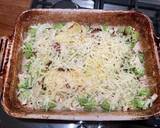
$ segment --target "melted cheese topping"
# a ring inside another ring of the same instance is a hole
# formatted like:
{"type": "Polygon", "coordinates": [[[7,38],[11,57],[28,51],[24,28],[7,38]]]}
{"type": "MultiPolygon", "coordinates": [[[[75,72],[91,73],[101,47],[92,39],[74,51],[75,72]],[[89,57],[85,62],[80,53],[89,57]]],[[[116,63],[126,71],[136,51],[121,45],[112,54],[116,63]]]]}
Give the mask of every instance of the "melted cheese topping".
{"type": "MultiPolygon", "coordinates": [[[[35,25],[31,26],[31,29],[36,29],[34,38],[29,31],[24,41],[24,44],[30,42],[31,42],[32,46],[32,53],[34,50],[34,55],[27,60],[24,56],[22,68],[23,67],[22,73],[19,75],[20,83],[19,87],[28,79],[31,81],[26,89],[20,87],[18,90],[18,97],[22,104],[26,105],[33,108],[40,109],[44,109],[50,102],[54,102],[56,105],[55,109],[59,109],[80,110],[84,108],[78,104],[77,97],[85,95],[90,95],[99,104],[104,100],[102,99],[107,99],[110,105],[110,110],[123,110],[134,109],[132,102],[138,94],[139,90],[146,86],[137,78],[135,74],[129,72],[131,66],[139,68],[143,68],[143,66],[140,62],[136,52],[134,52],[130,45],[128,41],[130,37],[117,32],[119,27],[109,26],[108,27],[107,31],[99,30],[101,31],[94,32],[86,25],[81,25],[77,23],[73,22],[69,22],[59,29],[55,28],[50,24],[43,24],[35,25]],[[24,67],[30,62],[30,67],[28,70],[24,67]]],[[[97,111],[101,111],[101,108],[97,104],[96,109],[97,111]]],[[[147,106],[153,102],[150,99],[149,103],[147,100],[147,106]]],[[[149,97],[144,97],[145,99],[149,97]]]]}

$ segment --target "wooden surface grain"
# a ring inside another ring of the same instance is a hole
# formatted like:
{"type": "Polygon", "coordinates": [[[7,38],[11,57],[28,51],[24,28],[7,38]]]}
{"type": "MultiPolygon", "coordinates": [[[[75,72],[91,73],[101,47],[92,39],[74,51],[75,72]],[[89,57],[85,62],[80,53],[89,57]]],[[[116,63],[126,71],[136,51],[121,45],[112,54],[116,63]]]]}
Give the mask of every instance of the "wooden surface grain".
{"type": "Polygon", "coordinates": [[[32,0],[0,0],[0,36],[7,36],[12,34],[13,32],[15,22],[18,15],[25,10],[29,9],[31,5],[32,0]]]}

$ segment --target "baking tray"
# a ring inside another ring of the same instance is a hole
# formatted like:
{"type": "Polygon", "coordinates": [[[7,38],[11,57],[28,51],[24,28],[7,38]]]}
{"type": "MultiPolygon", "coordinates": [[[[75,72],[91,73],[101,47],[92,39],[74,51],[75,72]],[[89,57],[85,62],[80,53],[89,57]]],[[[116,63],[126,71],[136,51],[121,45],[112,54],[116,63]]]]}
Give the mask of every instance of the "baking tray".
{"type": "Polygon", "coordinates": [[[160,76],[160,70],[159,58],[156,44],[155,40],[159,42],[158,38],[154,37],[153,27],[149,18],[143,14],[138,12],[132,11],[114,11],[92,10],[87,10],[59,9],[33,9],[24,12],[19,16],[16,22],[14,33],[11,37],[3,37],[1,41],[1,63],[0,88],[2,96],[1,102],[3,106],[4,111],[11,116],[19,118],[45,119],[68,120],[90,120],[94,121],[121,120],[140,120],[149,118],[149,117],[158,115],[160,112],[160,76]],[[18,100],[16,96],[16,88],[19,81],[18,78],[18,74],[21,70],[22,56],[21,46],[24,38],[24,34],[29,26],[33,24],[42,23],[65,22],[69,21],[74,21],[87,24],[99,23],[101,24],[106,23],[109,25],[123,25],[127,26],[129,25],[135,28],[140,34],[140,43],[144,53],[145,67],[146,72],[150,87],[152,91],[158,94],[158,98],[154,103],[152,107],[146,110],[132,111],[123,112],[121,111],[116,111],[104,113],[105,112],[89,112],[67,111],[54,111],[34,110],[27,108],[23,107],[18,100]]]}

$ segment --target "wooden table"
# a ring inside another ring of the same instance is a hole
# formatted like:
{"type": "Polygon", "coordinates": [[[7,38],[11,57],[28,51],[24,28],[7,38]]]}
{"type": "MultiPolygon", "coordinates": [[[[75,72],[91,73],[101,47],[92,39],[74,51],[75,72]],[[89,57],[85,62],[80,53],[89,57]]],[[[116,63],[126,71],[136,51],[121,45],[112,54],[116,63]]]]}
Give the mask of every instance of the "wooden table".
{"type": "Polygon", "coordinates": [[[25,10],[29,9],[31,5],[32,0],[0,0],[0,36],[4,36],[11,35],[13,32],[15,22],[18,15],[25,10]]]}

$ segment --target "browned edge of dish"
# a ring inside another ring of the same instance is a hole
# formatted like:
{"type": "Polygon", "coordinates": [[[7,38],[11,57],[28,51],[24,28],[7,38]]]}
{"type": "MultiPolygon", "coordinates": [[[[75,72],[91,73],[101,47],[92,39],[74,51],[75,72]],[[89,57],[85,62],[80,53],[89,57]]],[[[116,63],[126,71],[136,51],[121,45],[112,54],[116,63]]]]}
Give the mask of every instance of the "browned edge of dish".
{"type": "Polygon", "coordinates": [[[4,79],[4,87],[3,91],[2,104],[4,109],[6,113],[14,117],[22,118],[45,119],[49,119],[72,120],[95,120],[99,121],[106,120],[137,120],[146,119],[151,116],[159,114],[160,110],[160,90],[159,86],[160,82],[159,75],[160,67],[158,54],[156,45],[153,34],[153,27],[149,18],[143,14],[133,11],[114,11],[92,10],[77,10],[65,9],[67,10],[61,9],[34,9],[23,12],[17,19],[11,47],[10,48],[9,60],[5,68],[6,71],[4,79]],[[20,67],[20,64],[18,60],[21,56],[20,53],[19,48],[22,44],[23,37],[23,33],[28,26],[34,23],[57,22],[68,21],[73,20],[80,22],[92,23],[96,22],[101,23],[108,22],[113,25],[130,25],[136,28],[141,33],[142,41],[142,47],[144,47],[144,52],[146,52],[145,59],[147,67],[147,73],[153,75],[154,81],[156,81],[156,91],[159,96],[152,108],[144,111],[115,112],[101,113],[103,112],[86,112],[64,111],[50,111],[46,112],[41,110],[33,110],[22,107],[17,100],[15,96],[15,91],[17,80],[16,76],[20,67]]]}

